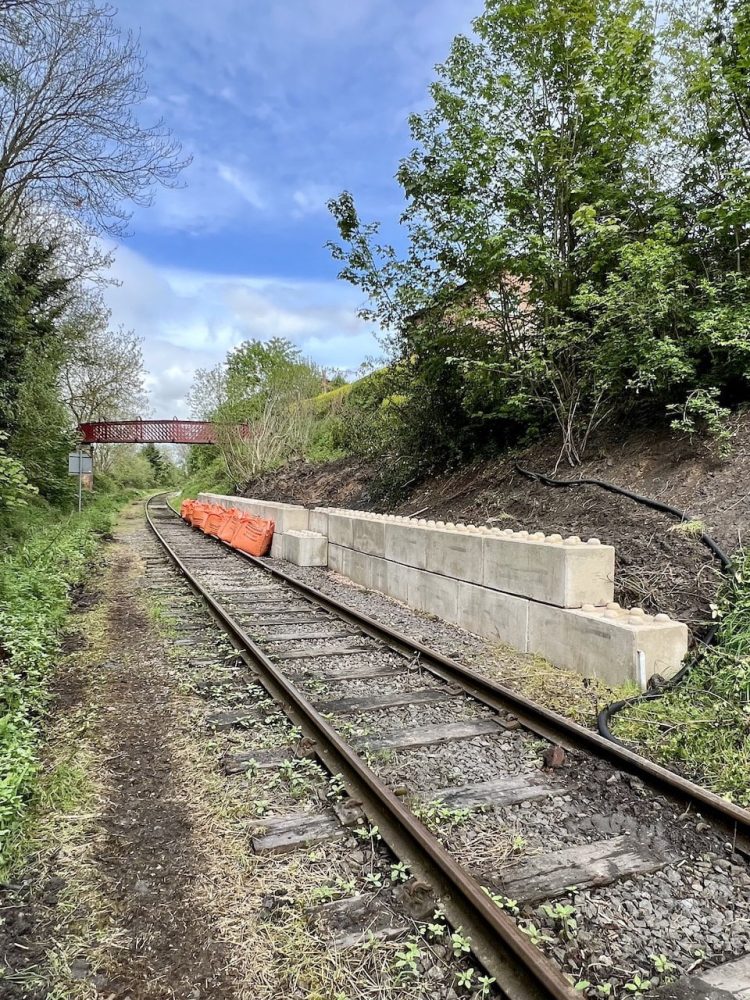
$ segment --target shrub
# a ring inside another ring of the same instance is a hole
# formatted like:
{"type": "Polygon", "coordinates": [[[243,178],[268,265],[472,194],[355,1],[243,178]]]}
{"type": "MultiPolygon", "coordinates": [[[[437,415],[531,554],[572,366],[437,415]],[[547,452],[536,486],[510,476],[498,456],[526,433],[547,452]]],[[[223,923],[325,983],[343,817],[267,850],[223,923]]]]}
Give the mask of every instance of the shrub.
{"type": "Polygon", "coordinates": [[[750,551],[737,554],[732,576],[726,581],[713,612],[720,624],[716,645],[708,649],[681,685],[660,699],[641,702],[615,716],[615,734],[636,744],[658,760],[677,767],[690,777],[708,784],[717,793],[743,806],[750,806],[748,775],[750,771],[750,551]]]}

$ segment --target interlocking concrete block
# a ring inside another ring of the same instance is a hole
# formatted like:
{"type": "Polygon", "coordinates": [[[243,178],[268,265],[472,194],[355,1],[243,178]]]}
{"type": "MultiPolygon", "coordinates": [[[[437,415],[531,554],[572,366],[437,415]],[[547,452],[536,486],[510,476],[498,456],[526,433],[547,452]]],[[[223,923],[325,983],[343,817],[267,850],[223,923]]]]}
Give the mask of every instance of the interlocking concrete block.
{"type": "Polygon", "coordinates": [[[201,503],[209,503],[218,505],[227,508],[234,505],[233,501],[237,498],[206,492],[198,493],[196,500],[201,503]]]}
{"type": "Polygon", "coordinates": [[[352,518],[352,548],[361,552],[380,557],[385,555],[385,521],[371,517],[361,516],[352,518]]]}
{"type": "Polygon", "coordinates": [[[352,516],[339,511],[330,510],[328,516],[328,534],[329,542],[333,544],[352,548],[353,536],[353,530],[352,526],[353,520],[352,516]]]}
{"type": "Polygon", "coordinates": [[[216,503],[224,507],[234,507],[255,516],[273,520],[277,531],[282,532],[293,530],[307,530],[309,513],[306,508],[300,505],[288,504],[242,497],[227,496],[205,493],[198,496],[205,502],[216,503]]]}
{"type": "MultiPolygon", "coordinates": [[[[396,600],[413,607],[412,599],[417,589],[417,578],[422,571],[390,560],[383,560],[386,567],[385,572],[386,588],[383,592],[396,600]]],[[[376,575],[374,571],[373,576],[373,589],[377,589],[375,581],[376,575]]]]}
{"type": "Polygon", "coordinates": [[[607,608],[595,608],[589,605],[581,609],[563,609],[531,601],[529,605],[528,650],[542,655],[558,666],[617,685],[630,681],[643,687],[650,676],[656,673],[668,679],[678,671],[687,650],[688,632],[686,624],[669,619],[666,615],[648,616],[640,609],[623,610],[613,603],[607,608]]]}
{"type": "Polygon", "coordinates": [[[284,504],[262,501],[257,503],[261,516],[274,521],[277,529],[283,533],[295,530],[308,530],[309,511],[301,505],[284,504]]]}
{"type": "Polygon", "coordinates": [[[359,585],[368,589],[372,589],[372,565],[373,557],[353,549],[345,549],[343,559],[343,575],[359,585]]]}
{"type": "Polygon", "coordinates": [[[274,532],[272,540],[271,550],[270,554],[273,559],[284,559],[286,558],[284,553],[285,549],[284,543],[285,535],[279,532],[274,532]]]}
{"type": "Polygon", "coordinates": [[[407,603],[412,607],[430,614],[435,615],[449,622],[456,623],[458,618],[458,581],[449,577],[410,568],[405,568],[408,570],[407,603]]]}
{"type": "Polygon", "coordinates": [[[387,520],[384,525],[385,545],[384,552],[386,558],[400,563],[420,569],[426,568],[427,562],[427,541],[430,530],[412,521],[405,521],[387,520]]]}
{"type": "Polygon", "coordinates": [[[482,583],[483,575],[483,535],[475,531],[451,529],[428,528],[426,532],[427,542],[426,567],[429,571],[473,583],[482,583]]]}
{"type": "MultiPolygon", "coordinates": [[[[392,583],[389,577],[392,565],[389,560],[377,557],[371,557],[371,574],[370,583],[371,589],[390,596],[395,596],[391,593],[392,587],[392,583]]],[[[406,584],[404,584],[404,596],[396,598],[402,600],[406,600],[406,584]]]]}
{"type": "Polygon", "coordinates": [[[327,508],[318,507],[309,511],[308,522],[309,530],[315,531],[327,536],[328,534],[328,519],[329,513],[327,508]]]}
{"type": "Polygon", "coordinates": [[[506,643],[523,652],[526,648],[529,610],[529,600],[464,582],[459,582],[458,587],[458,610],[457,623],[463,628],[477,635],[506,643]]]}
{"type": "Polygon", "coordinates": [[[395,562],[349,549],[329,543],[328,552],[328,567],[366,588],[380,592],[405,604],[410,604],[410,594],[417,594],[419,589],[418,582],[419,571],[395,562]]]}
{"type": "Polygon", "coordinates": [[[297,531],[293,530],[283,534],[283,558],[292,563],[299,566],[326,566],[328,562],[328,545],[327,538],[322,534],[311,531],[297,531]]]}
{"type": "Polygon", "coordinates": [[[577,539],[571,539],[565,542],[558,536],[551,536],[549,541],[540,534],[526,538],[515,535],[483,535],[483,567],[482,584],[490,588],[566,608],[580,607],[584,604],[603,605],[612,601],[614,594],[614,547],[593,542],[584,543],[577,539]]]}
{"type": "Polygon", "coordinates": [[[334,572],[343,575],[344,565],[344,558],[345,548],[334,544],[329,541],[328,548],[328,568],[334,572]]]}

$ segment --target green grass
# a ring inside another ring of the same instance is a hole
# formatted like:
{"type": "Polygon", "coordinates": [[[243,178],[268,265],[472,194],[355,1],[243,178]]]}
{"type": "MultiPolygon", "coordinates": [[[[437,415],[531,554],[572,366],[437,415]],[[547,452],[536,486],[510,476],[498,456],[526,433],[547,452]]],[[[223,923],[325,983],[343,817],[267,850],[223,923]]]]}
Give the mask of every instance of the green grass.
{"type": "Polygon", "coordinates": [[[717,644],[705,653],[680,686],[660,699],[634,705],[615,716],[613,733],[651,756],[709,787],[720,795],[742,806],[750,806],[750,632],[750,552],[740,552],[734,561],[734,572],[728,577],[713,611],[719,623],[717,644]]]}
{"type": "Polygon", "coordinates": [[[6,861],[6,848],[37,794],[45,715],[49,700],[49,687],[60,652],[60,643],[70,606],[70,589],[84,579],[102,535],[112,530],[115,513],[127,497],[107,495],[95,498],[82,514],[63,515],[51,509],[28,509],[19,513],[14,527],[14,545],[0,554],[0,872],[6,861]]]}
{"type": "Polygon", "coordinates": [[[200,492],[211,492],[221,494],[233,494],[235,491],[226,471],[226,468],[217,451],[217,456],[199,471],[192,473],[182,487],[178,495],[170,500],[177,510],[184,499],[194,499],[200,492]]]}

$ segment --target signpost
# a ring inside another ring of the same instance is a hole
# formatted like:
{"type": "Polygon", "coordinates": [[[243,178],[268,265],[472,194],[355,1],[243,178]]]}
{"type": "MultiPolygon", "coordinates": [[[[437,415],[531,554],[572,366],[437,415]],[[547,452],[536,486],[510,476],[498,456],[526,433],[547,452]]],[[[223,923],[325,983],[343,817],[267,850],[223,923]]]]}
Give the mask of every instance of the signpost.
{"type": "Polygon", "coordinates": [[[93,460],[91,456],[82,452],[79,447],[78,451],[69,453],[68,460],[68,474],[78,476],[78,512],[81,513],[82,507],[82,481],[83,475],[93,473],[93,460]]]}

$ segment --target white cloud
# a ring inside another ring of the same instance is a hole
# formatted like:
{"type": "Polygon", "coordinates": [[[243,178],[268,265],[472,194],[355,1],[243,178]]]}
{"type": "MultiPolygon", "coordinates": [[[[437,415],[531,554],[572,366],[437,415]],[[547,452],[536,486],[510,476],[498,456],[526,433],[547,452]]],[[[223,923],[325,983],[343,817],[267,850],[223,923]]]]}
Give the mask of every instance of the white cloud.
{"type": "Polygon", "coordinates": [[[295,215],[299,217],[307,215],[327,212],[326,202],[339,192],[334,186],[310,183],[303,185],[294,191],[292,197],[295,207],[295,215]]]}
{"type": "Polygon", "coordinates": [[[199,0],[120,0],[117,20],[139,32],[148,55],[149,111],[161,114],[196,160],[183,176],[187,190],[158,192],[155,210],[136,214],[140,232],[164,229],[195,233],[220,231],[224,222],[240,220],[251,225],[260,207],[283,225],[321,211],[330,189],[307,182],[311,177],[328,181],[334,194],[346,186],[377,214],[395,198],[394,168],[410,146],[405,113],[428,102],[427,88],[436,61],[446,58],[452,35],[469,29],[471,17],[480,11],[483,0],[356,0],[345,5],[338,0],[297,0],[293,3],[227,0],[209,5],[199,0]]]}
{"type": "Polygon", "coordinates": [[[197,368],[210,367],[221,361],[230,349],[248,338],[285,337],[299,346],[303,354],[322,366],[354,371],[366,357],[380,353],[372,328],[357,317],[360,295],[342,282],[310,281],[277,277],[205,273],[186,269],[158,267],[126,247],[118,248],[113,273],[122,284],[107,289],[106,296],[114,324],[121,323],[143,337],[152,410],[156,416],[188,416],[185,397],[197,368]]]}
{"type": "Polygon", "coordinates": [[[217,172],[220,178],[232,188],[239,193],[243,200],[253,207],[259,210],[265,208],[265,202],[261,197],[254,182],[248,175],[238,168],[220,162],[217,166],[217,172]]]}

